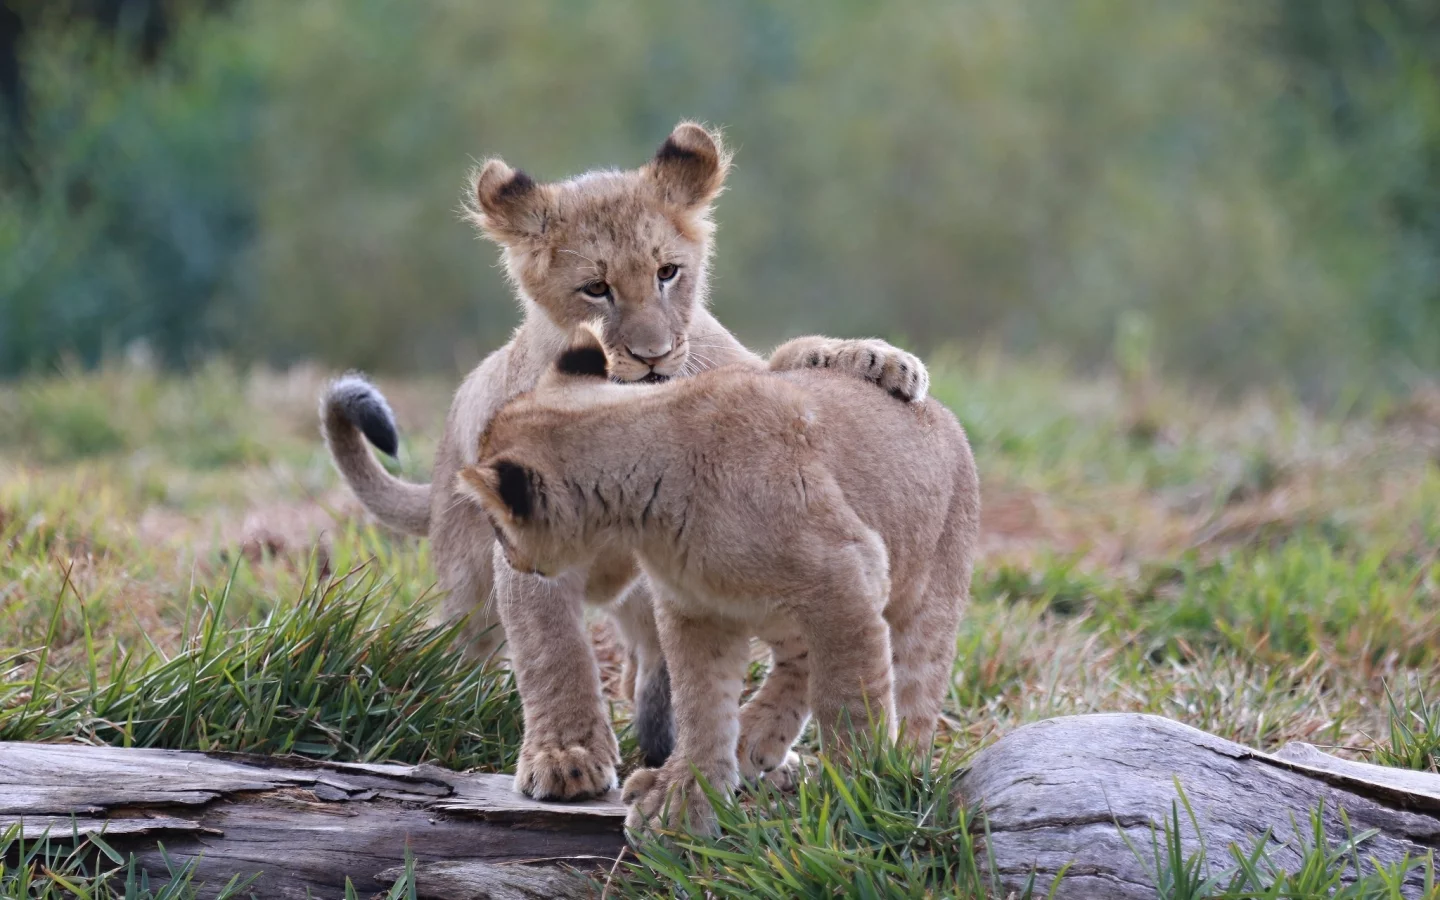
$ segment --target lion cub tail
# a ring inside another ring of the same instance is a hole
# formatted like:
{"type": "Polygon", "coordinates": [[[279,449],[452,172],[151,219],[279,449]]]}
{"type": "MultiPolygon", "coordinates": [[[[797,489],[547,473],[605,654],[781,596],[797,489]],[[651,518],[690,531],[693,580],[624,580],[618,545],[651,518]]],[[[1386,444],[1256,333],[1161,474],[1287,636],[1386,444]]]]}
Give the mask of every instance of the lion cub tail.
{"type": "Polygon", "coordinates": [[[430,486],[402,481],[389,474],[366,446],[366,440],[392,458],[398,453],[398,434],[392,411],[380,391],[359,373],[348,373],[330,384],[321,400],[320,411],[322,432],[335,465],[364,506],[386,526],[397,531],[420,536],[428,534],[430,521],[430,486]]]}

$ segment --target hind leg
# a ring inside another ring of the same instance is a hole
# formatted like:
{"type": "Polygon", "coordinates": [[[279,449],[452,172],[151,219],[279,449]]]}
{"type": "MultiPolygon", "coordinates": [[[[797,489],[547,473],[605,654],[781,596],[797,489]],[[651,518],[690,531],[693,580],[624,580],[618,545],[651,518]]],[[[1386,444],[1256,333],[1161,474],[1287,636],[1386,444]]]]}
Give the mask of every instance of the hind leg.
{"type": "Polygon", "coordinates": [[[498,664],[504,658],[500,648],[504,640],[504,631],[493,596],[493,579],[488,561],[483,572],[472,572],[452,581],[441,604],[440,617],[444,623],[461,622],[456,640],[465,660],[470,663],[483,664],[490,662],[498,664]]]}
{"type": "Polygon", "coordinates": [[[906,741],[923,750],[930,747],[953,672],[960,619],[968,602],[979,529],[979,487],[968,448],[964,448],[945,525],[934,551],[927,575],[920,582],[920,589],[893,596],[885,614],[890,625],[895,664],[897,713],[904,722],[906,741]]]}
{"type": "Polygon", "coordinates": [[[678,730],[676,751],[662,767],[637,769],[626,781],[622,798],[630,807],[626,827],[637,830],[660,818],[662,825],[708,832],[714,828],[714,813],[696,781],[697,771],[715,790],[726,791],[738,785],[739,775],[736,753],[739,731],[739,700],[749,648],[749,630],[741,623],[705,614],[689,615],[662,601],[656,611],[662,643],[673,664],[673,693],[678,730]]]}
{"type": "Polygon", "coordinates": [[[807,480],[810,519],[806,528],[786,541],[786,565],[774,582],[776,614],[793,620],[808,649],[808,700],[818,728],[822,751],[833,754],[879,725],[882,738],[893,738],[896,728],[890,630],[884,615],[890,593],[888,551],[878,533],[866,526],[846,503],[828,473],[819,472],[807,480]]]}
{"type": "Polygon", "coordinates": [[[661,646],[650,588],[647,580],[642,578],[609,610],[632,660],[634,684],[635,731],[645,767],[658,767],[668,758],[674,747],[675,733],[672,709],[670,678],[661,646]]]}
{"type": "Polygon", "coordinates": [[[762,777],[781,790],[791,789],[799,773],[798,758],[790,751],[808,719],[809,649],[799,628],[788,622],[761,629],[760,636],[771,649],[771,666],[761,687],[741,709],[738,758],[742,780],[753,783],[762,777]]]}
{"type": "Polygon", "coordinates": [[[478,664],[499,660],[498,652],[506,637],[494,595],[495,574],[492,547],[494,542],[493,531],[488,521],[473,503],[453,503],[437,511],[432,536],[432,555],[441,587],[445,592],[440,611],[440,621],[447,624],[461,622],[456,641],[467,662],[478,664]]]}
{"type": "Polygon", "coordinates": [[[905,741],[919,748],[928,748],[932,743],[944,700],[951,684],[960,619],[965,597],[959,587],[949,580],[937,579],[906,610],[902,604],[899,615],[886,614],[890,624],[894,665],[896,714],[900,721],[905,741]]]}

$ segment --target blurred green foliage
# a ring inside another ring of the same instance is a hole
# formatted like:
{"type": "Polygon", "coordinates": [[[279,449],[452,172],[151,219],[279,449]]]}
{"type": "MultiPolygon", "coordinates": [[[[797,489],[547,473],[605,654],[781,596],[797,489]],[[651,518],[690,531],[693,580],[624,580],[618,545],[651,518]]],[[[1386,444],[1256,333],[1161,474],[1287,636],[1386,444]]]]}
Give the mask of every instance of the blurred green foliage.
{"type": "Polygon", "coordinates": [[[1087,365],[1111,360],[1118,332],[1127,369],[1139,334],[1160,369],[1228,387],[1281,383],[1316,398],[1402,383],[1440,371],[1440,16],[1423,0],[920,0],[898,6],[812,0],[674,6],[647,0],[537,0],[513,4],[368,0],[236,0],[221,12],[178,16],[162,54],[141,64],[122,38],[41,16],[30,22],[22,60],[29,90],[27,135],[10,147],[0,211],[0,373],[49,366],[70,353],[92,364],[142,338],[168,363],[186,363],[209,351],[280,362],[315,356],[340,367],[443,370],[468,367],[518,321],[495,258],[454,215],[471,160],[496,153],[546,179],[593,167],[638,165],[681,116],[724,125],[739,157],[722,205],[714,303],[725,322],[757,343],[799,331],[892,335],[926,350],[947,342],[991,343],[1087,365]]]}

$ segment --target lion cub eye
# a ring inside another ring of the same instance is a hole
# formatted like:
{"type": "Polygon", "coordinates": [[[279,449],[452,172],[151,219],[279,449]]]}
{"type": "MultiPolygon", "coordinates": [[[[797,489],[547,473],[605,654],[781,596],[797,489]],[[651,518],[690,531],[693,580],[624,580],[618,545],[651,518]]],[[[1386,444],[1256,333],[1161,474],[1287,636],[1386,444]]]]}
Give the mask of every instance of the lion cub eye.
{"type": "Polygon", "coordinates": [[[673,279],[678,274],[679,266],[672,264],[667,264],[660,267],[657,271],[657,277],[662,282],[667,282],[673,279]]]}
{"type": "Polygon", "coordinates": [[[611,290],[610,286],[607,281],[600,280],[587,283],[580,288],[581,292],[590,297],[597,298],[603,298],[609,295],[611,290]]]}

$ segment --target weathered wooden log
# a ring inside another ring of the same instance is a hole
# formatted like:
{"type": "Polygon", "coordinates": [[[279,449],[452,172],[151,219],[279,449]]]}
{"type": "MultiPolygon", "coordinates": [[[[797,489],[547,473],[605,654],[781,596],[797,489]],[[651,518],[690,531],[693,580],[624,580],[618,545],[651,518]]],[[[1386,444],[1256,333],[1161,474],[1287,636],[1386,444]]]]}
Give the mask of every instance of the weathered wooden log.
{"type": "Polygon", "coordinates": [[[260,898],[341,898],[347,876],[364,897],[399,878],[407,846],[416,858],[421,897],[438,899],[583,896],[587,881],[573,870],[605,870],[623,849],[623,808],[616,797],[576,804],[539,803],[512,792],[509,776],[460,774],[428,766],[325,764],[293,759],[80,746],[0,743],[0,832],[20,822],[27,837],[100,833],[118,852],[134,852],[143,868],[164,880],[166,855],[174,866],[194,862],[197,881],[218,887],[234,876],[260,876],[251,889],[260,898]]]}
{"type": "MultiPolygon", "coordinates": [[[[149,872],[164,875],[159,843],[175,864],[196,860],[198,877],[210,885],[263,871],[253,891],[262,898],[339,897],[348,875],[363,895],[397,879],[407,845],[417,860],[418,895],[435,900],[585,896],[587,883],[571,869],[607,868],[622,849],[623,808],[615,796],[582,804],[540,803],[514,794],[506,776],[464,775],[427,766],[357,765],[166,751],[0,743],[0,830],[22,820],[27,835],[101,832],[121,852],[135,852],[149,872]]],[[[1440,846],[1440,777],[1340,760],[1299,744],[1268,755],[1159,717],[1124,714],[1055,718],[1019,729],[980,753],[958,782],[965,803],[985,812],[989,833],[986,850],[1008,888],[1017,888],[1034,872],[1043,897],[1056,873],[1068,867],[1057,896],[1091,900],[1153,898],[1152,829],[1163,829],[1182,788],[1195,817],[1181,809],[1181,837],[1189,853],[1203,840],[1211,859],[1223,866],[1232,842],[1247,850],[1269,830],[1269,857],[1293,872],[1300,858],[1311,811],[1321,807],[1328,840],[1335,844],[1348,839],[1342,809],[1354,830],[1379,830],[1361,849],[1361,859],[1390,864],[1440,846]]],[[[1417,872],[1408,883],[1410,895],[1421,894],[1417,872]]]]}
{"type": "MultiPolygon", "coordinates": [[[[1078,900],[1126,900],[1155,897],[1153,839],[1179,801],[1178,784],[1190,806],[1179,808],[1180,833],[1187,855],[1197,852],[1203,839],[1209,861],[1224,869],[1232,843],[1249,852],[1268,830],[1268,856],[1276,866],[1292,873],[1298,868],[1314,809],[1323,809],[1324,830],[1332,847],[1369,828],[1379,832],[1360,847],[1360,859],[1389,865],[1421,857],[1440,844],[1440,775],[1405,771],[1338,759],[1303,744],[1289,744],[1276,754],[1262,753],[1161,717],[1130,714],[1102,714],[1051,719],[1016,730],[979,754],[959,781],[962,801],[985,812],[989,830],[987,851],[1008,888],[1017,889],[1034,870],[1043,897],[1057,873],[1069,865],[1056,896],[1078,900]]],[[[1421,896],[1421,873],[1409,876],[1407,896],[1421,896]]]]}

